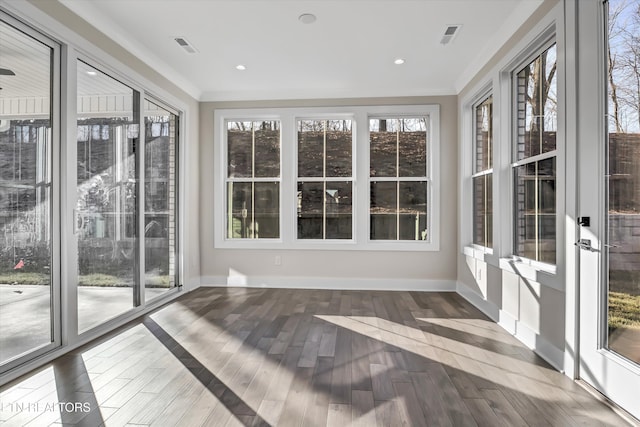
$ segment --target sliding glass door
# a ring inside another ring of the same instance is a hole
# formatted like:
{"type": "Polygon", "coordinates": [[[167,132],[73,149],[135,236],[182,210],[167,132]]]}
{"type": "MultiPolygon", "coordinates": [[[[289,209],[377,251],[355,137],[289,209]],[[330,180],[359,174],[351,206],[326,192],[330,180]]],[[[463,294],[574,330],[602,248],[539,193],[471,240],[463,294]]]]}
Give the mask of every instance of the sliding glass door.
{"type": "Polygon", "coordinates": [[[179,115],[155,101],[144,99],[145,146],[144,177],[144,218],[145,276],[144,280],[145,290],[145,299],[149,300],[164,294],[166,290],[176,287],[177,222],[177,146],[179,127],[179,115]]]}
{"type": "Polygon", "coordinates": [[[99,325],[139,305],[138,244],[137,205],[138,183],[138,158],[136,150],[139,139],[139,93],[82,61],[77,61],[78,96],[77,101],[77,203],[74,221],[78,248],[77,282],[78,312],[78,332],[80,333],[99,325]]]}
{"type": "Polygon", "coordinates": [[[57,48],[55,44],[0,13],[0,373],[25,359],[48,350],[59,342],[56,302],[59,295],[57,252],[55,242],[54,213],[58,204],[54,199],[53,176],[53,144],[57,142],[57,125],[51,107],[57,98],[55,80],[55,65],[58,61],[57,48]]]}
{"type": "Polygon", "coordinates": [[[62,67],[61,46],[0,10],[0,373],[2,377],[30,360],[65,344],[72,345],[106,331],[129,315],[138,312],[179,287],[178,165],[180,113],[145,92],[142,87],[82,56],[68,45],[62,67]]]}

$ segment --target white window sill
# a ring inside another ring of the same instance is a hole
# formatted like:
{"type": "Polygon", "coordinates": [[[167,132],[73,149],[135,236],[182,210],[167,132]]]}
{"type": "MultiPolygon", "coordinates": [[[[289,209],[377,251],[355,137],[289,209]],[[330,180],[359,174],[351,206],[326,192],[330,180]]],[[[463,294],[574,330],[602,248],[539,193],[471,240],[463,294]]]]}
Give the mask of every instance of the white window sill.
{"type": "Polygon", "coordinates": [[[474,245],[463,247],[463,254],[467,256],[494,266],[499,268],[499,259],[496,254],[494,256],[493,250],[489,248],[474,245]]]}
{"type": "Polygon", "coordinates": [[[564,283],[563,278],[559,276],[557,266],[533,261],[514,256],[510,257],[499,259],[499,267],[503,270],[519,276],[524,279],[532,281],[557,290],[564,291],[564,283]]]}
{"type": "Polygon", "coordinates": [[[286,242],[278,239],[248,239],[244,240],[239,239],[235,240],[226,240],[216,241],[215,246],[216,249],[275,250],[325,250],[368,251],[396,251],[419,252],[435,252],[440,250],[439,245],[433,242],[417,241],[369,241],[365,243],[358,243],[353,240],[311,240],[305,241],[299,240],[286,242]]]}

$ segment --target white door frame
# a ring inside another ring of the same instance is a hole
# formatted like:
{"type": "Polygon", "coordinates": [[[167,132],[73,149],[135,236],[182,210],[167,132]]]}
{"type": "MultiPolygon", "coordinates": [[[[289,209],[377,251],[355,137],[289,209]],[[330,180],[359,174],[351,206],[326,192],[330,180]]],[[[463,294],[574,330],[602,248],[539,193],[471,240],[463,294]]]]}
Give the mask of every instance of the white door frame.
{"type": "Polygon", "coordinates": [[[606,123],[607,85],[605,62],[606,35],[605,30],[605,11],[600,0],[576,2],[578,33],[576,42],[577,50],[577,152],[577,214],[574,220],[578,223],[578,217],[590,217],[590,226],[578,226],[577,239],[583,239],[585,248],[578,249],[578,268],[577,295],[579,306],[579,341],[578,376],[635,417],[640,417],[640,401],[637,394],[640,389],[640,366],[606,349],[607,329],[606,289],[600,283],[607,283],[608,277],[604,256],[606,232],[605,198],[607,194],[605,186],[606,161],[605,140],[607,130],[606,123]]]}

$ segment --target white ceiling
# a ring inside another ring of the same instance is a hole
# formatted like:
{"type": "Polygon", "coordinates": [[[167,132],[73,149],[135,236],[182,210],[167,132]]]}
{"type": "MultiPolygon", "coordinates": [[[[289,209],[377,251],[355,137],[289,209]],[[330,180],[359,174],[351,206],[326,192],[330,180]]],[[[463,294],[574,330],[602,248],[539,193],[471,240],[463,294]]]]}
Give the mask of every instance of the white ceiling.
{"type": "Polygon", "coordinates": [[[483,65],[534,11],[543,0],[189,0],[59,0],[65,5],[167,77],[192,96],[202,101],[370,97],[457,94],[483,65]],[[452,24],[463,25],[455,39],[448,45],[439,44],[446,26],[452,24]],[[189,55],[174,42],[174,37],[184,37],[200,52],[189,55]],[[313,13],[318,18],[314,24],[303,24],[297,20],[302,13],[313,13]],[[395,58],[404,58],[404,65],[393,64],[395,58]],[[235,70],[238,63],[247,66],[245,71],[235,70]]]}

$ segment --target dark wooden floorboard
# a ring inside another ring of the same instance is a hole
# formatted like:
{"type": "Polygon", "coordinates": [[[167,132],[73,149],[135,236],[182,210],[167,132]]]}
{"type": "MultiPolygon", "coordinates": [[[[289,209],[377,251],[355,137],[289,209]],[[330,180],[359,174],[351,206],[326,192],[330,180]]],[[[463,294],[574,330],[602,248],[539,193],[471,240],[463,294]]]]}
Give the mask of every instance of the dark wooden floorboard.
{"type": "Polygon", "coordinates": [[[455,293],[224,288],[201,288],[133,323],[77,350],[0,389],[0,423],[4,426],[126,426],[348,426],[521,426],[626,425],[613,411],[549,365],[455,293]],[[90,411],[45,410],[47,403],[76,402],[89,404],[90,411]],[[31,405],[31,410],[11,408],[8,403],[31,405]]]}

